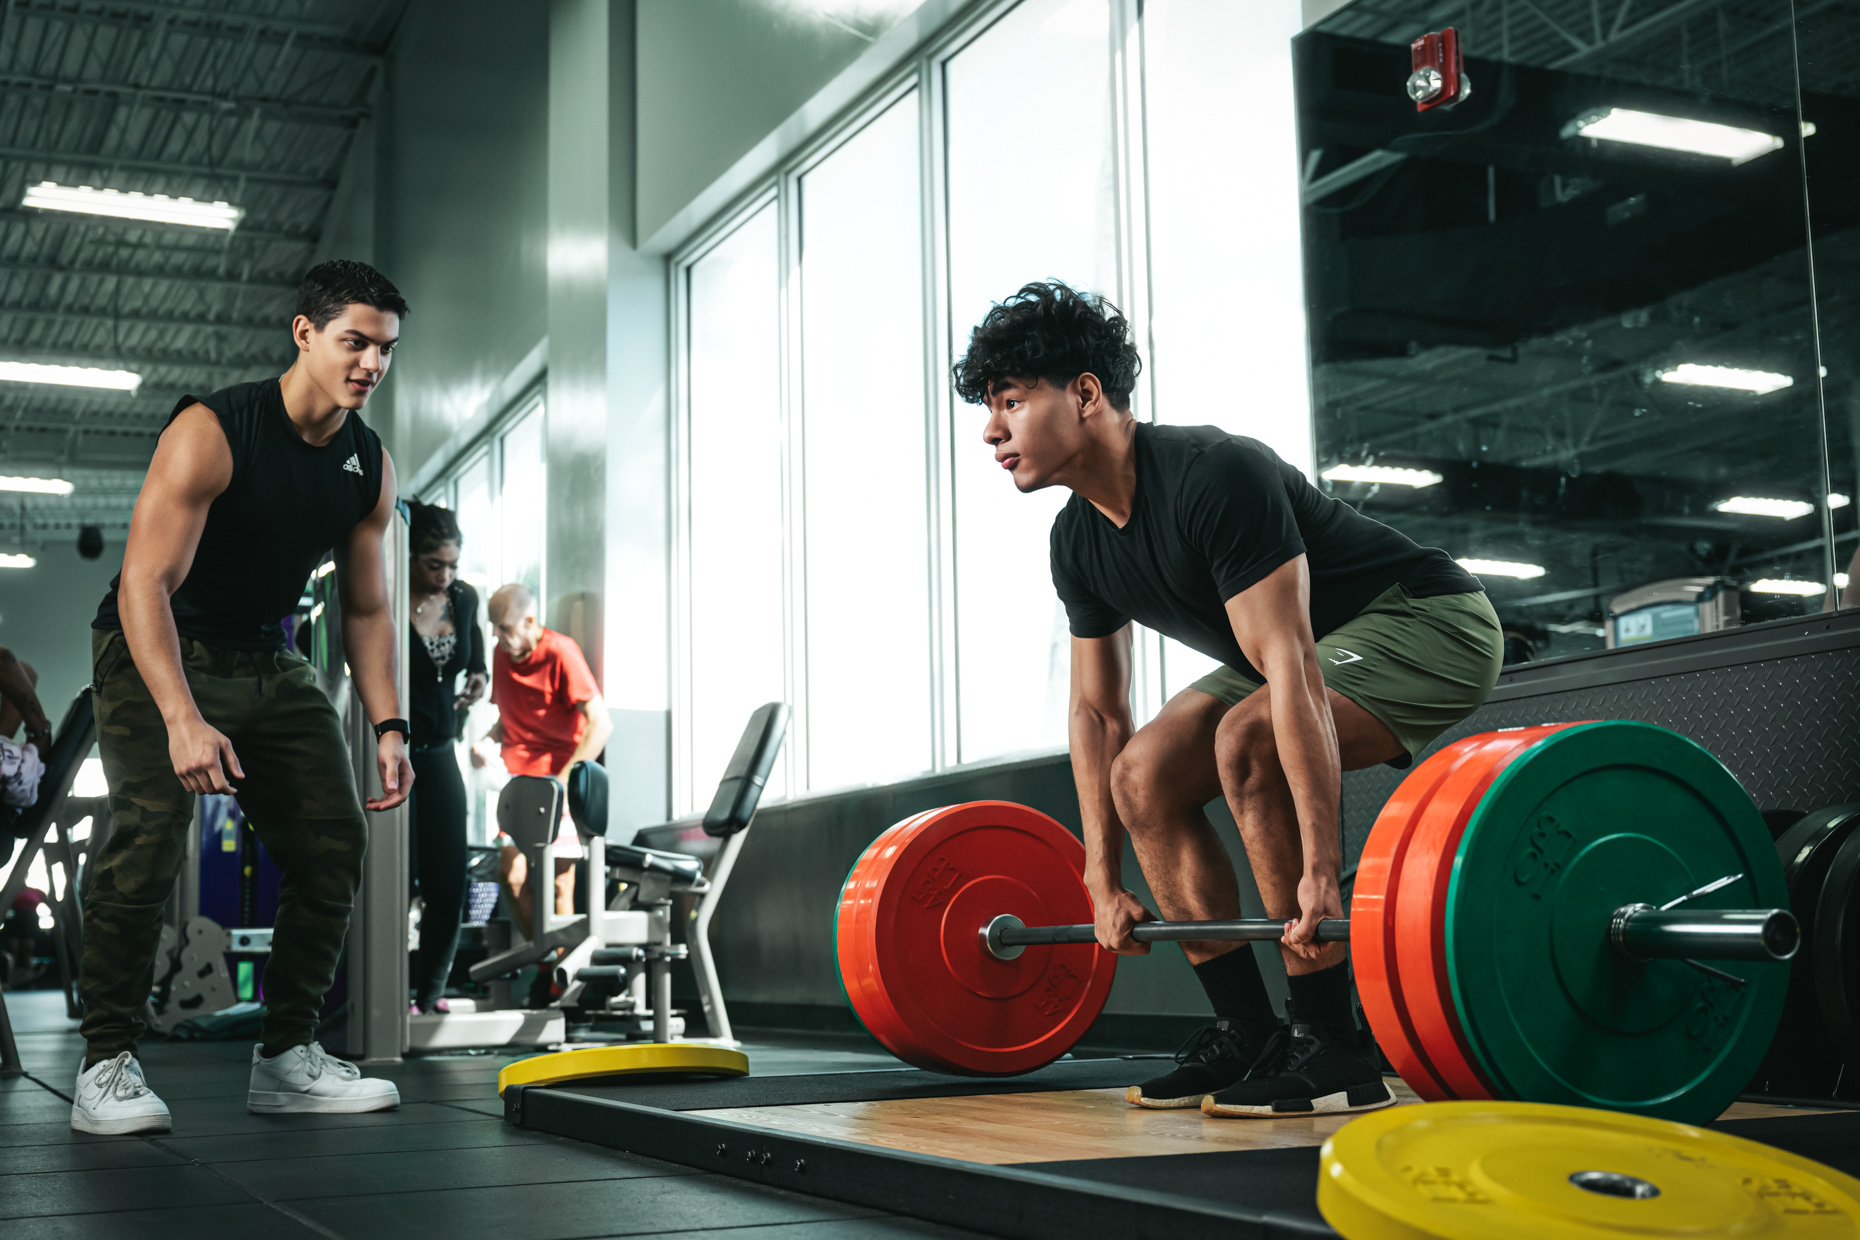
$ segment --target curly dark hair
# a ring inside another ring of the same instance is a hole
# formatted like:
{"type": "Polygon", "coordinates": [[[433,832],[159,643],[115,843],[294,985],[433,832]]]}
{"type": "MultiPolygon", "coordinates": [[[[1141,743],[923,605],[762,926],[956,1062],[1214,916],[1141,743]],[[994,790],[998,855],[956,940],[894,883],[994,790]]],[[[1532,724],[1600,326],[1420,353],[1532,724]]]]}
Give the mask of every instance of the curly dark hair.
{"type": "Polygon", "coordinates": [[[1038,378],[1063,387],[1084,372],[1096,376],[1112,406],[1127,411],[1142,361],[1131,338],[1130,325],[1118,308],[1104,298],[1078,291],[1057,279],[1026,284],[1012,296],[993,306],[972,333],[966,354],[951,368],[956,392],[966,403],[982,404],[995,385],[1014,378],[1038,378]]]}
{"type": "Polygon", "coordinates": [[[338,259],[324,262],[309,269],[302,278],[297,289],[296,313],[307,317],[318,331],[322,330],[350,304],[362,304],[406,318],[409,306],[399,291],[386,277],[369,265],[355,260],[338,259]]]}
{"type": "Polygon", "coordinates": [[[462,535],[455,515],[449,508],[412,499],[409,503],[409,543],[415,555],[422,555],[448,542],[462,544],[462,535]]]}

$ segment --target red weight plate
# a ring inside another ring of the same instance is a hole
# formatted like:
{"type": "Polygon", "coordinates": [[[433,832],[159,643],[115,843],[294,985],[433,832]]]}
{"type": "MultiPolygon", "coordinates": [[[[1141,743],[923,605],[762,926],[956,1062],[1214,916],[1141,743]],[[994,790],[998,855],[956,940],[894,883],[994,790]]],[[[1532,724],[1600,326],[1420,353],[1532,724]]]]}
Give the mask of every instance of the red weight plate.
{"type": "Polygon", "coordinates": [[[974,802],[930,814],[890,839],[877,860],[885,866],[858,929],[873,955],[865,986],[881,1011],[882,1041],[905,1061],[942,1071],[974,1075],[1013,1075],[1033,1070],[1065,1054],[1100,1013],[1112,983],[1117,958],[1093,944],[1032,946],[1012,961],[998,960],[981,945],[981,931],[994,916],[1011,913],[1029,925],[1090,923],[1092,906],[1081,881],[1085,854],[1079,840],[1045,814],[1010,802],[974,802]]]}
{"type": "Polygon", "coordinates": [[[1482,742],[1474,758],[1458,765],[1437,787],[1413,820],[1394,900],[1394,962],[1410,1027],[1437,1080],[1458,1100],[1486,1100],[1496,1096],[1491,1086],[1478,1072],[1454,1012],[1446,977],[1445,944],[1442,923],[1448,881],[1466,823],[1496,776],[1517,755],[1546,735],[1571,725],[1555,724],[1483,734],[1469,739],[1482,742]]]}
{"type": "Polygon", "coordinates": [[[896,840],[916,824],[944,809],[926,811],[901,821],[880,834],[860,857],[843,889],[841,906],[836,924],[837,952],[845,992],[857,1015],[869,1032],[896,1055],[896,1044],[900,1039],[899,1022],[886,997],[871,984],[876,965],[867,923],[876,892],[897,853],[896,840]]]}
{"type": "Polygon", "coordinates": [[[1403,1081],[1425,1100],[1438,1101],[1453,1097],[1426,1059],[1406,1011],[1395,956],[1395,899],[1413,822],[1443,780],[1460,765],[1478,755],[1483,738],[1474,737],[1451,744],[1427,758],[1404,779],[1377,816],[1358,862],[1350,903],[1351,949],[1356,989],[1378,1044],[1403,1081]]]}
{"type": "Polygon", "coordinates": [[[905,843],[922,823],[957,806],[927,811],[897,823],[872,842],[856,868],[858,882],[849,881],[846,888],[848,909],[842,909],[842,968],[848,996],[869,1032],[898,1058],[937,1071],[955,1070],[918,1045],[878,979],[876,940],[872,930],[872,913],[879,901],[883,886],[905,843]]]}
{"type": "Polygon", "coordinates": [[[860,892],[856,898],[851,930],[855,943],[854,973],[860,996],[856,1007],[869,1032],[892,1053],[904,1061],[932,1070],[961,1075],[965,1070],[946,1062],[918,1042],[905,1018],[900,1016],[880,978],[876,934],[873,928],[873,912],[880,906],[884,885],[905,844],[914,837],[915,832],[936,816],[966,807],[956,806],[927,811],[906,819],[888,829],[868,848],[868,859],[864,862],[860,892]]]}

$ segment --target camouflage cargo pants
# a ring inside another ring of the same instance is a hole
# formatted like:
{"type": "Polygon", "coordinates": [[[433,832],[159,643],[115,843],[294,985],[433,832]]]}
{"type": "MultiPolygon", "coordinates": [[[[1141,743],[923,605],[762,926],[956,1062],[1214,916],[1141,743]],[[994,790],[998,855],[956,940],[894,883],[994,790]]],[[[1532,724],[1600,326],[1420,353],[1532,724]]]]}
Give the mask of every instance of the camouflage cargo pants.
{"type": "MultiPolygon", "coordinates": [[[[264,975],[264,1043],[273,1052],[313,1040],[322,998],[332,982],[361,874],[367,831],[338,717],[307,662],[285,651],[247,651],[216,647],[183,638],[180,646],[188,685],[205,720],[229,738],[246,776],[237,786],[238,800],[283,876],[272,950],[264,975]]],[[[150,993],[163,910],[183,860],[195,802],[173,771],[165,725],[119,633],[93,631],[95,711],[115,830],[95,864],[92,891],[86,904],[80,982],[89,1063],[135,1048],[141,1010],[150,993]]]]}

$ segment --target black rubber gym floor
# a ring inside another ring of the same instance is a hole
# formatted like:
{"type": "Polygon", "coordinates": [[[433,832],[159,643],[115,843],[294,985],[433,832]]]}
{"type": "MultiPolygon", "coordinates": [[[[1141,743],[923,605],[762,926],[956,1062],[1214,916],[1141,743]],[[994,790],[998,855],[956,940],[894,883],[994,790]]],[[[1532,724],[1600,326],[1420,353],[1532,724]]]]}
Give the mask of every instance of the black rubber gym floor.
{"type": "MultiPolygon", "coordinates": [[[[150,1084],[172,1108],[175,1131],[148,1137],[95,1137],[70,1131],[68,1097],[82,1045],[55,992],[15,992],[6,996],[28,1076],[0,1078],[0,1231],[40,1240],[232,1240],[236,1238],[354,1240],[443,1234],[448,1240],[572,1240],[641,1235],[769,1240],[779,1237],[908,1237],[958,1240],[975,1234],[517,1128],[504,1122],[494,1080],[507,1056],[429,1057],[369,1071],[397,1082],[403,1101],[398,1111],[354,1116],[252,1116],[244,1110],[250,1043],[144,1043],[140,1053],[150,1084]]],[[[843,1050],[777,1039],[748,1046],[756,1071],[785,1074],[881,1067],[895,1062],[849,1040],[843,1050]]]]}

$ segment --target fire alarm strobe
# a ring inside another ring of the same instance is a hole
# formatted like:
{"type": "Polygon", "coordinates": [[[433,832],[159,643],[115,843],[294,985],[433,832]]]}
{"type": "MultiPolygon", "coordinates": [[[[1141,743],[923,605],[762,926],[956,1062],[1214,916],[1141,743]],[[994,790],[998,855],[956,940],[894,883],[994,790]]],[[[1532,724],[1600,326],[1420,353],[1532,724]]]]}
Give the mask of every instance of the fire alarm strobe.
{"type": "Polygon", "coordinates": [[[1439,32],[1426,34],[1411,43],[1412,71],[1406,83],[1407,94],[1414,100],[1418,112],[1425,112],[1433,108],[1454,106],[1470,96],[1471,84],[1464,71],[1462,51],[1456,29],[1448,27],[1439,32]]]}

